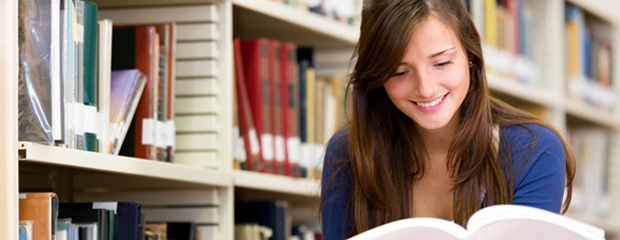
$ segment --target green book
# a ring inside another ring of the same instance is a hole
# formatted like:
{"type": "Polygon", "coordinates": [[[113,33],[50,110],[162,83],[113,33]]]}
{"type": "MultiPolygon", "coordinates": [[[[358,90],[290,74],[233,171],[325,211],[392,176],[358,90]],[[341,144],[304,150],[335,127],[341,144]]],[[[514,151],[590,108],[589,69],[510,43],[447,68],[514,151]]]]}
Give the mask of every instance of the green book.
{"type": "Polygon", "coordinates": [[[79,70],[82,77],[80,90],[81,94],[80,98],[84,104],[82,113],[79,113],[84,117],[76,124],[83,124],[84,136],[80,149],[97,152],[98,148],[97,136],[98,122],[97,112],[98,112],[97,94],[98,90],[97,77],[98,32],[97,11],[97,4],[86,1],[75,1],[76,5],[78,20],[77,18],[78,25],[83,26],[83,41],[78,47],[82,53],[80,65],[83,67],[79,70]]]}

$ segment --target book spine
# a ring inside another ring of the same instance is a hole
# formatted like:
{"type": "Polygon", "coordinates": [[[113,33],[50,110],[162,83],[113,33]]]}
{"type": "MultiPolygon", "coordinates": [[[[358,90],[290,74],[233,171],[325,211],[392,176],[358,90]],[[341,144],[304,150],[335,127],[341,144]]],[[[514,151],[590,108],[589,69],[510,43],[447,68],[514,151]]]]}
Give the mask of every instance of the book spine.
{"type": "Polygon", "coordinates": [[[98,151],[97,132],[97,124],[98,120],[97,113],[97,94],[98,90],[97,83],[97,53],[98,37],[97,14],[97,5],[91,2],[85,1],[77,1],[76,3],[82,11],[83,40],[82,49],[83,57],[80,63],[83,67],[80,71],[83,78],[81,79],[82,87],[80,88],[82,92],[81,96],[83,105],[83,128],[84,132],[83,139],[83,149],[89,151],[98,151]]]}

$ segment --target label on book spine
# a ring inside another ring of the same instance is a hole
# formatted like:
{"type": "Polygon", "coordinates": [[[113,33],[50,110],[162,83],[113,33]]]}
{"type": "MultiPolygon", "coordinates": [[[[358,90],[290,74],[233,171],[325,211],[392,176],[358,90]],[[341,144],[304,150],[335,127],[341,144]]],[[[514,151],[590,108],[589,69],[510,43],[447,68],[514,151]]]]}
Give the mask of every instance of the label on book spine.
{"type": "Polygon", "coordinates": [[[241,162],[246,162],[247,158],[243,139],[240,135],[240,131],[238,127],[234,127],[233,129],[233,133],[234,149],[233,148],[234,154],[234,158],[240,161],[241,162]]]}
{"type": "Polygon", "coordinates": [[[274,142],[273,135],[269,134],[262,134],[261,138],[262,150],[262,155],[264,160],[273,160],[274,158],[274,142]]]}
{"type": "Polygon", "coordinates": [[[142,121],[142,144],[145,145],[154,145],[155,143],[155,136],[154,132],[155,124],[155,120],[148,118],[144,118],[142,121]]]}
{"type": "Polygon", "coordinates": [[[159,147],[160,148],[166,148],[167,144],[166,145],[167,139],[167,134],[166,123],[162,121],[156,121],[155,135],[156,137],[155,141],[155,146],[159,147]]]}
{"type": "Polygon", "coordinates": [[[98,124],[98,117],[97,108],[93,106],[84,106],[84,110],[83,114],[84,118],[84,132],[90,133],[97,134],[98,124]]]}
{"type": "Polygon", "coordinates": [[[285,152],[285,142],[284,138],[280,135],[276,135],[275,138],[275,160],[278,162],[284,162],[285,160],[286,155],[285,152]]]}
{"type": "Polygon", "coordinates": [[[255,129],[253,127],[251,130],[250,128],[248,135],[250,140],[251,154],[254,155],[259,153],[260,151],[260,145],[259,143],[257,134],[255,129]]]}
{"type": "Polygon", "coordinates": [[[166,143],[167,147],[170,147],[174,148],[175,144],[176,128],[174,120],[168,120],[166,123],[166,143]]]}
{"type": "Polygon", "coordinates": [[[85,131],[84,120],[84,112],[85,112],[83,103],[76,102],[75,104],[74,102],[74,107],[76,115],[76,123],[75,121],[76,127],[76,135],[84,135],[85,131]]]}
{"type": "Polygon", "coordinates": [[[300,159],[300,146],[301,142],[299,137],[292,137],[287,139],[288,156],[289,158],[290,163],[299,163],[300,159]]]}

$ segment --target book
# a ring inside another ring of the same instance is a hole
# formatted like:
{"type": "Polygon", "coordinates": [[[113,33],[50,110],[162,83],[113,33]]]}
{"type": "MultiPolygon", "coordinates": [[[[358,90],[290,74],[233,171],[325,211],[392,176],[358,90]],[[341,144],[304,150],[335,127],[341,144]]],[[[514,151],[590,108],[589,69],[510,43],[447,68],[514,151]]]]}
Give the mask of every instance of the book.
{"type": "Polygon", "coordinates": [[[299,167],[300,149],[301,140],[299,134],[300,130],[299,117],[300,111],[299,74],[297,58],[297,49],[295,44],[291,43],[282,43],[281,59],[282,85],[283,122],[284,130],[283,134],[285,139],[285,153],[286,175],[300,178],[301,174],[299,167]]]}
{"type": "Polygon", "coordinates": [[[51,74],[52,70],[52,44],[53,40],[52,25],[52,12],[57,10],[52,9],[52,0],[38,2],[30,1],[19,1],[18,8],[18,65],[19,69],[18,76],[18,141],[30,141],[50,145],[54,140],[52,125],[52,106],[53,102],[52,90],[54,81],[51,74]]]}
{"type": "Polygon", "coordinates": [[[58,208],[58,196],[54,193],[19,193],[19,221],[32,221],[32,233],[33,239],[42,240],[51,240],[55,239],[56,231],[58,208]]]}
{"type": "Polygon", "coordinates": [[[125,138],[129,129],[129,126],[136,110],[146,85],[146,77],[139,70],[136,69],[132,70],[124,70],[112,71],[111,75],[110,100],[110,114],[109,127],[110,135],[108,139],[108,153],[118,155],[125,138]]]}
{"type": "Polygon", "coordinates": [[[99,40],[98,45],[98,80],[98,99],[97,104],[99,120],[98,121],[99,124],[98,129],[97,140],[99,144],[98,149],[100,153],[109,153],[109,132],[110,118],[111,74],[112,28],[112,21],[106,19],[98,21],[99,40]]]}
{"type": "Polygon", "coordinates": [[[79,70],[77,71],[78,77],[78,102],[82,102],[83,106],[78,106],[78,134],[77,149],[98,152],[97,132],[98,126],[97,108],[98,102],[97,94],[98,90],[97,81],[97,66],[98,34],[97,11],[97,4],[87,1],[75,1],[77,23],[83,30],[82,38],[78,45],[78,58],[79,70]]]}
{"type": "Polygon", "coordinates": [[[240,39],[236,38],[233,43],[234,44],[235,78],[235,89],[239,123],[239,129],[245,151],[246,158],[245,159],[245,163],[240,166],[242,169],[249,170],[262,168],[260,156],[261,152],[257,131],[253,117],[250,100],[248,95],[244,70],[244,66],[242,56],[240,39]]]}
{"type": "Polygon", "coordinates": [[[273,145],[274,159],[272,163],[272,173],[280,175],[285,175],[286,172],[285,167],[285,156],[286,152],[285,147],[285,141],[283,137],[283,119],[282,90],[283,86],[282,83],[280,58],[281,60],[281,44],[274,40],[269,40],[269,47],[268,59],[269,63],[269,82],[270,88],[269,92],[270,96],[271,123],[273,132],[273,145]]]}
{"type": "Polygon", "coordinates": [[[248,165],[248,170],[253,171],[273,172],[274,148],[273,144],[274,142],[271,115],[269,72],[269,40],[265,39],[256,39],[252,40],[245,40],[241,41],[241,48],[245,80],[250,106],[261,148],[261,160],[262,166],[257,164],[256,166],[248,165]],[[262,167],[258,169],[255,167],[262,167]]]}
{"type": "Polygon", "coordinates": [[[33,240],[33,221],[19,221],[19,240],[33,240]]]}
{"type": "Polygon", "coordinates": [[[412,239],[412,235],[417,239],[537,239],[556,239],[575,240],[588,239],[593,240],[604,239],[604,231],[600,229],[578,221],[550,212],[532,207],[512,205],[496,205],[480,210],[470,217],[466,229],[452,222],[440,219],[430,218],[413,218],[396,221],[375,228],[354,236],[349,240],[392,239],[396,240],[403,239],[412,239]]]}

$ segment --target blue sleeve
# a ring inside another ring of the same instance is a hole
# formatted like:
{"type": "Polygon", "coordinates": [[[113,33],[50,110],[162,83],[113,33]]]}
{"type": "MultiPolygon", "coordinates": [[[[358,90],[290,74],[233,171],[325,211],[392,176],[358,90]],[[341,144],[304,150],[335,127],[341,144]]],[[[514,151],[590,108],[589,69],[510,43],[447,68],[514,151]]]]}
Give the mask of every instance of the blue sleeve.
{"type": "Polygon", "coordinates": [[[534,207],[557,213],[560,213],[564,193],[566,170],[566,161],[563,143],[555,133],[549,129],[545,127],[537,125],[527,125],[531,132],[524,128],[520,127],[510,127],[521,129],[509,134],[511,149],[513,172],[515,173],[514,204],[534,207]],[[532,142],[532,133],[535,137],[532,142]]]}
{"type": "Polygon", "coordinates": [[[353,213],[351,209],[348,205],[353,182],[350,168],[346,165],[343,166],[343,159],[348,158],[348,140],[345,136],[344,130],[341,130],[334,135],[328,144],[326,150],[321,183],[321,216],[323,236],[325,240],[335,240],[346,239],[349,235],[351,231],[353,223],[353,213]]]}

